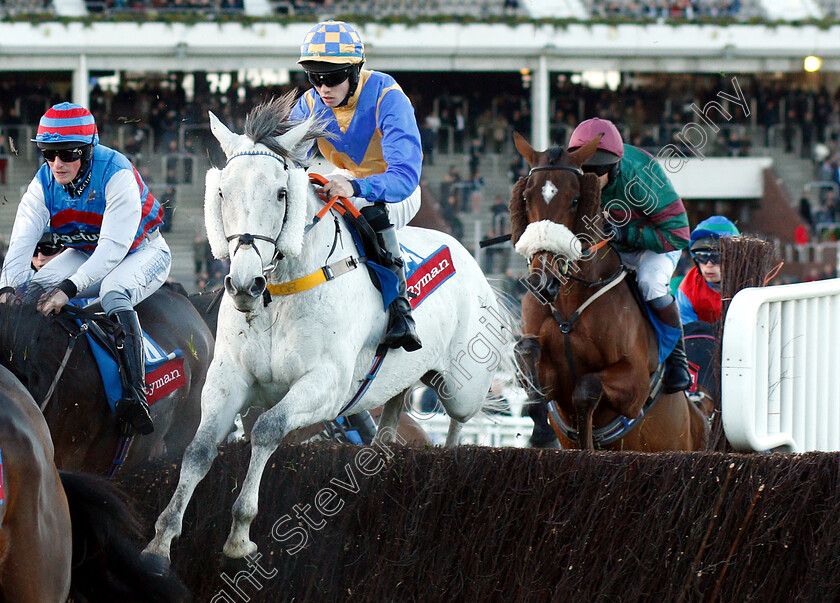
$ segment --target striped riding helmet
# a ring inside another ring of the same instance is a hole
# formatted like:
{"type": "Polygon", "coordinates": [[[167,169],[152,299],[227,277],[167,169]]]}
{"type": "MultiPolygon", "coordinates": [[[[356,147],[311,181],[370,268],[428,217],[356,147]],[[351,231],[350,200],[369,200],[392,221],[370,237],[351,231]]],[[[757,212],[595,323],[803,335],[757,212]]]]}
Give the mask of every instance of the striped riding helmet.
{"type": "Polygon", "coordinates": [[[301,46],[300,58],[298,62],[308,67],[311,62],[339,65],[355,64],[365,62],[364,45],[359,34],[355,28],[345,22],[337,21],[325,21],[317,24],[308,31],[301,46]]]}
{"type": "Polygon", "coordinates": [[[716,215],[700,222],[691,233],[689,248],[691,253],[698,251],[714,251],[719,250],[719,239],[723,237],[740,236],[740,231],[730,220],[723,216],[716,215]]]}
{"type": "Polygon", "coordinates": [[[40,120],[36,137],[32,141],[38,143],[39,148],[59,150],[65,148],[72,148],[87,144],[94,145],[100,142],[94,116],[85,108],[73,103],[64,102],[55,105],[46,112],[40,120]]]}

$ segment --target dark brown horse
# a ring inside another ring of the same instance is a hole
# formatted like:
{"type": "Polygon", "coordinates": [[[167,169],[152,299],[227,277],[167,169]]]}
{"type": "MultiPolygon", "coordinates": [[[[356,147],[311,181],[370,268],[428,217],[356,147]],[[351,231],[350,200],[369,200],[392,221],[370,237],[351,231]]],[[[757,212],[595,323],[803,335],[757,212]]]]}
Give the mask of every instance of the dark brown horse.
{"type": "Polygon", "coordinates": [[[553,401],[552,423],[564,445],[592,449],[596,443],[603,448],[649,451],[705,449],[708,437],[707,421],[683,393],[660,395],[652,405],[648,401],[658,364],[658,348],[653,328],[635,300],[618,254],[607,245],[601,223],[600,188],[595,174],[584,174],[580,167],[597,150],[598,138],[571,154],[557,147],[540,153],[516,133],[515,146],[531,167],[530,175],[515,184],[510,205],[513,243],[530,261],[529,291],[522,301],[523,342],[532,344],[529,350],[533,375],[547,398],[553,401]],[[622,428],[629,419],[631,428],[622,428]]]}
{"type": "Polygon", "coordinates": [[[7,369],[0,367],[0,516],[0,601],[12,603],[63,603],[70,593],[75,600],[96,601],[180,601],[186,593],[176,579],[155,575],[140,558],[139,551],[131,542],[139,536],[138,524],[115,489],[108,483],[92,476],[57,471],[53,459],[53,447],[46,423],[32,396],[7,369]]]}
{"type": "MultiPolygon", "coordinates": [[[[120,423],[107,404],[104,386],[86,337],[82,335],[74,338],[68,330],[66,317],[42,317],[31,303],[0,304],[0,364],[10,369],[29,391],[42,408],[55,445],[55,462],[60,469],[101,474],[113,473],[114,461],[120,441],[120,423]]],[[[151,435],[134,437],[123,467],[136,466],[150,459],[180,459],[196,431],[200,417],[200,395],[213,350],[213,337],[206,325],[187,298],[165,286],[136,307],[141,325],[165,351],[181,349],[184,356],[183,368],[186,385],[163,397],[150,407],[156,430],[151,435]]]]}

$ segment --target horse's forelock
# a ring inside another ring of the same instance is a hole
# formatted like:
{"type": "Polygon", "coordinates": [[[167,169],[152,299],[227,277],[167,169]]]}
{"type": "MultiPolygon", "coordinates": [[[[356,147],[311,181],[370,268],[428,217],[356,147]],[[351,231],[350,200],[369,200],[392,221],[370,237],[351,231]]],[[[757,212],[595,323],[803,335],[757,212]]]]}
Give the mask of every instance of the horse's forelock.
{"type": "Polygon", "coordinates": [[[547,165],[555,165],[559,163],[565,152],[565,148],[556,145],[551,147],[546,151],[547,157],[547,165]]]}
{"type": "MultiPolygon", "coordinates": [[[[300,121],[289,120],[289,116],[296,103],[295,92],[291,91],[283,96],[258,105],[247,114],[245,125],[245,135],[255,143],[264,145],[271,151],[296,163],[305,163],[306,157],[294,152],[294,149],[285,149],[278,144],[276,137],[281,136],[300,124],[300,121]]],[[[315,139],[325,134],[321,122],[313,121],[312,126],[302,140],[303,141],[315,139]]]]}

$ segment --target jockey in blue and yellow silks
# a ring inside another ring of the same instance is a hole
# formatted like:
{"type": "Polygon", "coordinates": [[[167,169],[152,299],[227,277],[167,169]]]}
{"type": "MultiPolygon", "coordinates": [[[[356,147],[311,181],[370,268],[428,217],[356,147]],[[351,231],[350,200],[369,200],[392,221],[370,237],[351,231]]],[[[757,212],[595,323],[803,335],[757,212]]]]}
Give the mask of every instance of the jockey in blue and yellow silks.
{"type": "Polygon", "coordinates": [[[420,207],[420,179],[422,156],[419,130],[413,108],[408,98],[390,74],[360,69],[364,62],[364,46],[358,32],[351,26],[343,22],[327,21],[318,24],[309,30],[301,47],[300,63],[313,87],[299,99],[290,118],[302,119],[314,114],[324,121],[330,136],[317,140],[320,153],[338,168],[319,191],[331,196],[338,195],[352,199],[375,231],[380,245],[389,257],[384,259],[399,280],[399,295],[389,306],[389,325],[383,341],[391,347],[414,351],[421,347],[407,297],[404,272],[396,231],[412,219],[420,207]]]}
{"type": "Polygon", "coordinates": [[[94,117],[86,108],[67,102],[52,106],[41,119],[35,140],[46,161],[31,182],[19,205],[9,247],[0,277],[0,300],[7,300],[9,291],[27,282],[33,251],[46,230],[51,233],[53,242],[67,248],[34,275],[30,281],[47,289],[38,301],[38,310],[46,315],[57,313],[72,297],[100,297],[104,311],[123,327],[125,344],[118,346],[123,375],[123,397],[117,402],[116,409],[120,418],[141,434],[151,433],[154,428],[146,401],[143,338],[134,306],[157,290],[166,281],[171,265],[170,251],[159,230],[162,223],[162,209],[131,162],[119,152],[100,145],[94,117]]]}

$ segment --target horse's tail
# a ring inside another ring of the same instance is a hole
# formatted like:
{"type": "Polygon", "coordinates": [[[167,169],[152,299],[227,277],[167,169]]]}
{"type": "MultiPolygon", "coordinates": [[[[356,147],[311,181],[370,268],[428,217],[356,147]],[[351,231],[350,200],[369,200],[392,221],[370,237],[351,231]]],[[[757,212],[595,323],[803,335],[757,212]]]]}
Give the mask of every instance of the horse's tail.
{"type": "Polygon", "coordinates": [[[68,502],[72,524],[73,548],[71,587],[70,598],[97,601],[177,602],[189,599],[189,592],[175,576],[162,576],[155,572],[141,556],[135,541],[142,537],[140,526],[115,486],[98,477],[79,473],[59,472],[68,502]]]}

